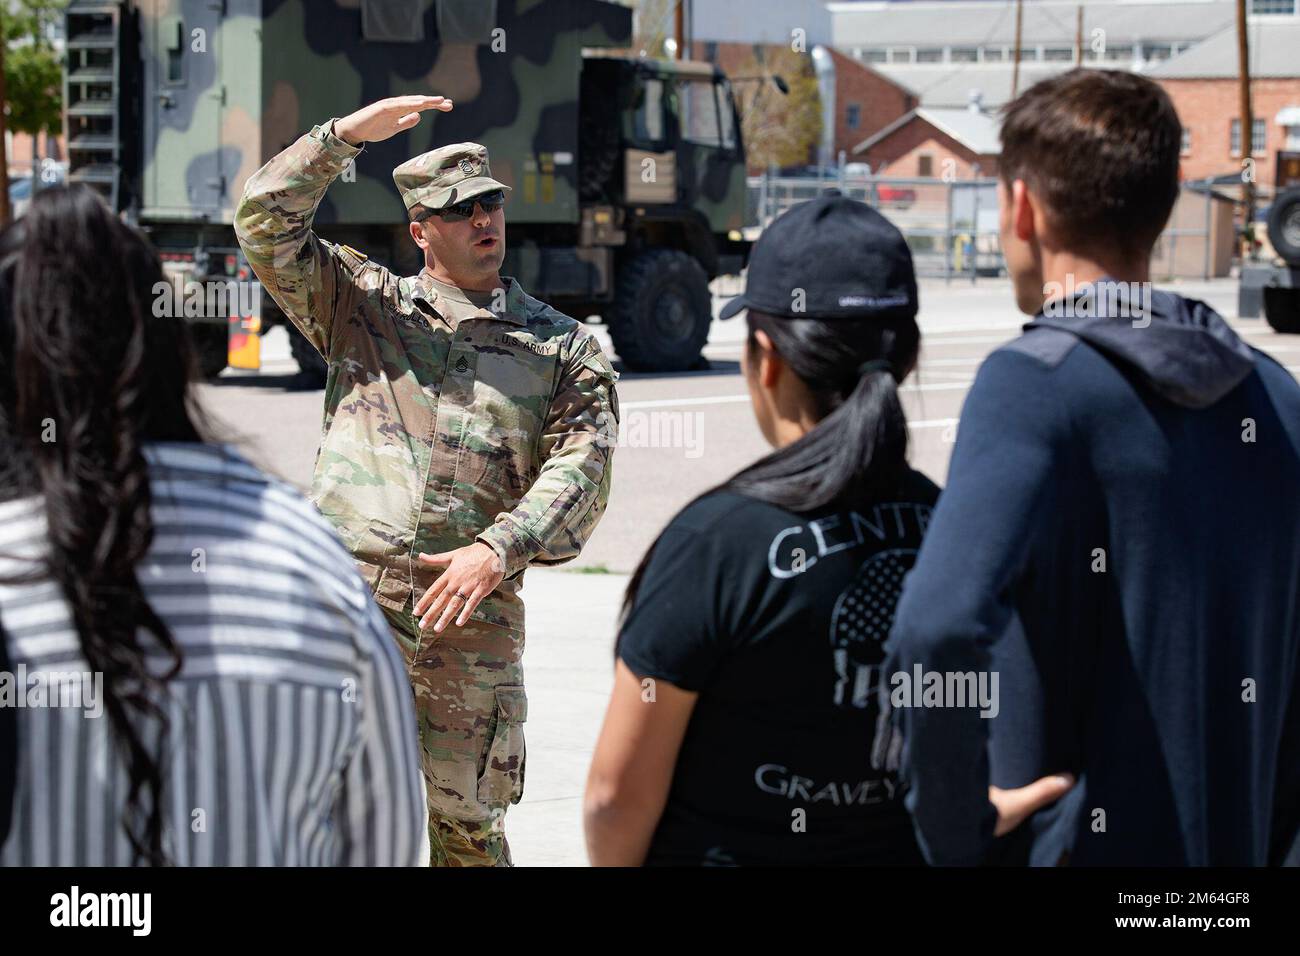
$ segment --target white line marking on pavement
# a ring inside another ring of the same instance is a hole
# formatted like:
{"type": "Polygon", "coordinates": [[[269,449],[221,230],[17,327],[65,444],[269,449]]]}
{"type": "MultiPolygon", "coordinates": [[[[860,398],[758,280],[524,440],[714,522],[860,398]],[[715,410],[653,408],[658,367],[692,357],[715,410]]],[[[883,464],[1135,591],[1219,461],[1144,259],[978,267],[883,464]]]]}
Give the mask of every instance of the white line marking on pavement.
{"type": "Polygon", "coordinates": [[[732,395],[730,396],[712,396],[692,398],[631,401],[620,401],[620,409],[651,408],[696,405],[719,404],[746,402],[750,401],[750,395],[732,395]]]}
{"type": "MultiPolygon", "coordinates": [[[[645,400],[620,402],[620,408],[627,409],[649,408],[739,403],[751,401],[749,395],[726,395],[724,396],[707,396],[691,398],[645,400]]],[[[918,385],[905,385],[898,391],[903,392],[946,391],[968,389],[974,379],[957,382],[929,383],[918,385]]]]}

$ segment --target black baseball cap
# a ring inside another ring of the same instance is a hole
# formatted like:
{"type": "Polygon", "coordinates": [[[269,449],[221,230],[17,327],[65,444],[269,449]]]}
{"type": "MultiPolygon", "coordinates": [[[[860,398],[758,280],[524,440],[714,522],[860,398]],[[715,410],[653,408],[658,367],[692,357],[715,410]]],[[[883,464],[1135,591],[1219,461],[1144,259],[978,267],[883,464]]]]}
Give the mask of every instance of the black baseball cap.
{"type": "Polygon", "coordinates": [[[725,320],[748,308],[780,318],[849,321],[915,317],[918,310],[918,296],[911,253],[901,232],[876,210],[833,189],[815,199],[794,206],[767,226],[751,250],[744,293],[724,304],[719,317],[725,320]]]}

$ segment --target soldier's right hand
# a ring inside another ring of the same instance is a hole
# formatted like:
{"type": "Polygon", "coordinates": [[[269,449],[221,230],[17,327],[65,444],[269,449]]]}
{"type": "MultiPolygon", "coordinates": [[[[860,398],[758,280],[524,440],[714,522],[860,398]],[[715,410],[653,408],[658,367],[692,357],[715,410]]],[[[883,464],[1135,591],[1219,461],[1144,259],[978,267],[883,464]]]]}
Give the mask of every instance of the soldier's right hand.
{"type": "Polygon", "coordinates": [[[334,134],[354,147],[366,142],[378,142],[410,129],[419,123],[421,112],[431,109],[447,112],[454,108],[451,99],[439,96],[411,96],[387,97],[334,122],[334,134]]]}

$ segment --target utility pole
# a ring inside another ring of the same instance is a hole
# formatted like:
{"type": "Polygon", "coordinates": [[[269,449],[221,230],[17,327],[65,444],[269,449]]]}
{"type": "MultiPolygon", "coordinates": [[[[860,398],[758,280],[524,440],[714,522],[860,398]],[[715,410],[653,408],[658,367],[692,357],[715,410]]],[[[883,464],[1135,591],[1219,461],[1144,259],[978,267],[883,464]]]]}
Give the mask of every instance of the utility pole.
{"type": "Polygon", "coordinates": [[[1084,8],[1082,4],[1078,4],[1077,9],[1075,53],[1075,61],[1077,67],[1083,65],[1084,8]]]}
{"type": "Polygon", "coordinates": [[[1246,0],[1237,0],[1237,25],[1239,69],[1240,115],[1240,140],[1243,162],[1242,178],[1243,182],[1244,228],[1248,243],[1252,244],[1255,197],[1255,171],[1252,157],[1253,123],[1249,68],[1249,54],[1247,28],[1246,0]]]}
{"type": "Polygon", "coordinates": [[[1020,68],[1022,33],[1023,0],[1016,0],[1015,34],[1013,56],[1013,70],[1011,92],[1011,99],[1015,98],[1018,92],[1018,84],[1020,68]]]}
{"type": "Polygon", "coordinates": [[[684,45],[685,41],[684,18],[684,9],[686,0],[676,0],[675,9],[675,23],[676,59],[681,60],[685,59],[685,54],[684,45]]]}

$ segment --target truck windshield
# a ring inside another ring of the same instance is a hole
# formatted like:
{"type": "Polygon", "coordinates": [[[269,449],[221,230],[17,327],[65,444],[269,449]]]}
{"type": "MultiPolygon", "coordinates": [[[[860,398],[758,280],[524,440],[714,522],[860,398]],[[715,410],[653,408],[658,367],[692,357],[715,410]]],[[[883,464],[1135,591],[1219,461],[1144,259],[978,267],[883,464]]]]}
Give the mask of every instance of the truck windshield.
{"type": "Polygon", "coordinates": [[[715,147],[721,146],[718,104],[712,80],[678,80],[678,86],[681,129],[685,139],[698,144],[715,147]]]}

